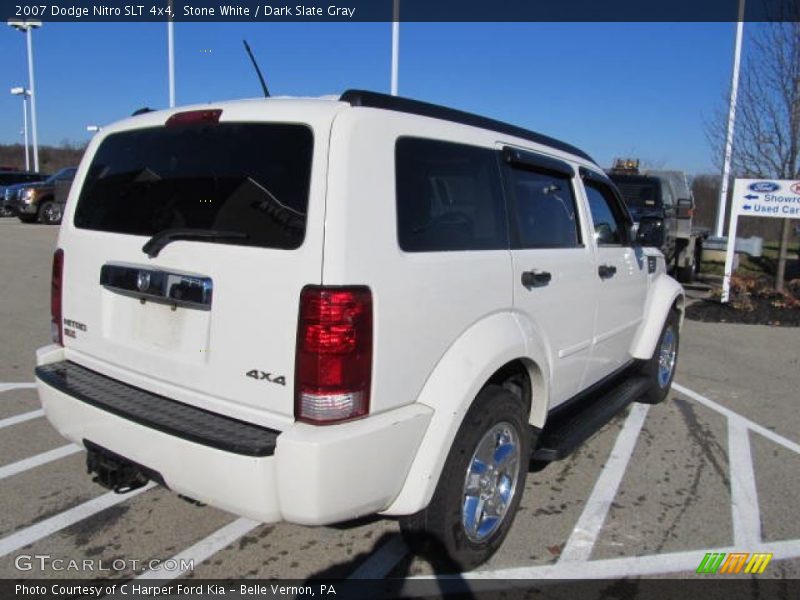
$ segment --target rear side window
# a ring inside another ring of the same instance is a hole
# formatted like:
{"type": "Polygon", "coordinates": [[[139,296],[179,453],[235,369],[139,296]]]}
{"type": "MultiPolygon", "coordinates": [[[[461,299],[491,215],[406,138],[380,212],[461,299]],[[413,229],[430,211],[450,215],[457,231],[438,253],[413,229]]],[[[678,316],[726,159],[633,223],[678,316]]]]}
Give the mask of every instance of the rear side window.
{"type": "Polygon", "coordinates": [[[516,219],[520,248],[572,248],[580,245],[580,240],[575,202],[570,179],[556,174],[518,169],[512,169],[510,179],[515,201],[516,219]]]}
{"type": "Polygon", "coordinates": [[[398,238],[401,249],[407,252],[508,249],[506,212],[496,152],[491,149],[419,138],[400,138],[396,144],[396,193],[398,238]]]}
{"type": "Polygon", "coordinates": [[[76,227],[125,234],[151,236],[166,229],[198,229],[242,233],[248,237],[224,242],[272,248],[293,249],[302,244],[305,233],[312,156],[313,136],[309,127],[295,124],[219,123],[211,125],[148,128],[112,134],[102,142],[91,163],[80,194],[74,221],[76,227]]]}

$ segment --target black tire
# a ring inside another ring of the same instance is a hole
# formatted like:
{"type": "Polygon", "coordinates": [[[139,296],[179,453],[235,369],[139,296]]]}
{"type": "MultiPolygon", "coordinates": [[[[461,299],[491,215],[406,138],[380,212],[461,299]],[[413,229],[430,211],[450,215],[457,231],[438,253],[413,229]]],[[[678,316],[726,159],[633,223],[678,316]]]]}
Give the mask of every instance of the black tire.
{"type": "Polygon", "coordinates": [[[696,269],[696,265],[694,264],[687,267],[682,267],[676,268],[676,277],[679,282],[689,284],[693,283],[695,279],[696,269]]]}
{"type": "Polygon", "coordinates": [[[663,327],[652,358],[642,365],[641,373],[650,379],[650,386],[646,394],[641,397],[639,401],[648,404],[656,404],[662,402],[667,396],[673,381],[679,352],[679,315],[676,309],[672,309],[663,327]],[[667,358],[670,354],[669,348],[670,344],[670,335],[674,345],[674,354],[671,361],[665,361],[671,363],[668,375],[665,377],[661,369],[662,358],[667,358]]]}
{"type": "Polygon", "coordinates": [[[38,219],[40,223],[48,225],[58,225],[61,221],[61,209],[54,201],[49,200],[42,203],[38,212],[38,219]]]}
{"type": "Polygon", "coordinates": [[[480,392],[464,418],[449,453],[432,499],[428,507],[413,515],[401,518],[400,525],[404,539],[412,550],[428,559],[438,571],[465,571],[473,569],[490,558],[501,545],[511,526],[522,495],[530,457],[531,439],[528,424],[528,408],[525,402],[516,395],[498,386],[489,385],[480,392]],[[486,524],[486,529],[468,532],[465,523],[467,481],[477,490],[490,490],[485,493],[493,500],[481,505],[476,494],[468,495],[474,500],[469,505],[489,507],[504,505],[494,526],[490,517],[484,522],[481,518],[486,512],[478,511],[480,522],[486,524]],[[513,459],[495,471],[488,470],[483,478],[471,471],[472,477],[468,480],[468,470],[483,463],[475,458],[479,448],[491,448],[493,443],[492,461],[505,453],[497,450],[517,445],[519,452],[509,450],[516,458],[517,469],[512,468],[513,459]],[[508,490],[508,496],[502,501],[504,490],[508,490]]]}

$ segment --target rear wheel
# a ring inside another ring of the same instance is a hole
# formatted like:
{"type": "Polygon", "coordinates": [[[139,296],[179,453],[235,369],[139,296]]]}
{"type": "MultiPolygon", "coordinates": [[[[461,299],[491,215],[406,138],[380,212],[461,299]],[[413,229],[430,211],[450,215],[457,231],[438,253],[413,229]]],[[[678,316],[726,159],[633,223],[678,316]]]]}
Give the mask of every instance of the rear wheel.
{"type": "Polygon", "coordinates": [[[438,567],[450,570],[470,570],[489,559],[501,545],[512,523],[522,495],[530,454],[530,437],[528,432],[526,403],[516,395],[498,386],[491,385],[480,392],[461,425],[449,453],[431,502],[427,508],[413,515],[401,519],[401,530],[406,541],[415,552],[424,556],[438,567]]]}
{"type": "Polygon", "coordinates": [[[672,309],[664,325],[652,358],[643,365],[642,373],[650,379],[651,384],[647,393],[639,400],[644,403],[653,404],[662,402],[666,397],[673,381],[677,360],[679,345],[679,332],[678,328],[679,320],[678,311],[672,309]]]}

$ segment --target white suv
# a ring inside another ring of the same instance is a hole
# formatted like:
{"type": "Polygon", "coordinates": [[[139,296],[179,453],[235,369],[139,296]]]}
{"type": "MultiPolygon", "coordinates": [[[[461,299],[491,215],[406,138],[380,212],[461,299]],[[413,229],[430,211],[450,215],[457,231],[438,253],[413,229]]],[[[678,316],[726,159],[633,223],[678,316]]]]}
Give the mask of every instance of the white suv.
{"type": "Polygon", "coordinates": [[[52,306],[54,344],[37,351],[37,391],[50,421],[65,437],[88,448],[88,467],[99,483],[123,493],[154,479],[177,493],[257,520],[321,525],[375,513],[400,517],[403,533],[416,550],[444,550],[458,567],[470,569],[488,558],[502,544],[520,500],[530,459],[560,459],[631,402],[663,400],[673,378],[683,303],[682,288],[664,272],[659,220],[643,220],[636,231],[615,187],[588,155],[562,142],[510,125],[439,106],[368,92],[348,91],[339,98],[247,100],[141,114],[103,129],[91,142],[70,193],[54,260],[52,306]]]}

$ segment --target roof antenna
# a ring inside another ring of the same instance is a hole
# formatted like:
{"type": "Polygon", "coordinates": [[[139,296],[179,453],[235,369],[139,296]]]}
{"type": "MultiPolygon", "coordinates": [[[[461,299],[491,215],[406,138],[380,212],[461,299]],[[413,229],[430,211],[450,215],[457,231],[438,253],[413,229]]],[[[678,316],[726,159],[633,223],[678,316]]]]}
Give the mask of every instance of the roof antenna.
{"type": "Polygon", "coordinates": [[[271,97],[270,96],[268,89],[263,76],[254,56],[250,47],[246,40],[243,40],[244,47],[250,58],[255,69],[261,84],[265,98],[271,97]]]}

